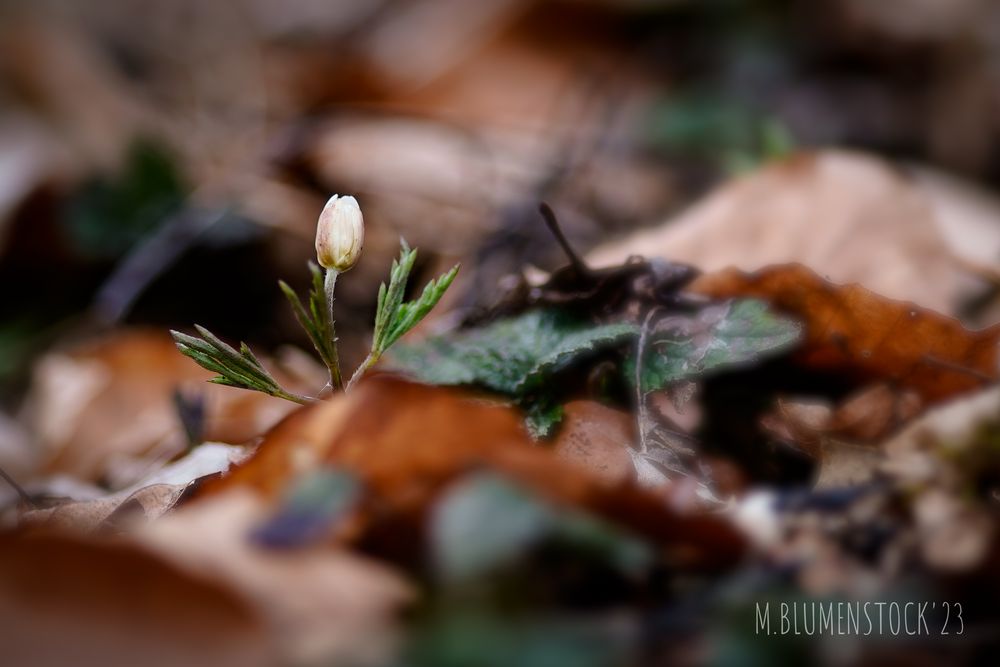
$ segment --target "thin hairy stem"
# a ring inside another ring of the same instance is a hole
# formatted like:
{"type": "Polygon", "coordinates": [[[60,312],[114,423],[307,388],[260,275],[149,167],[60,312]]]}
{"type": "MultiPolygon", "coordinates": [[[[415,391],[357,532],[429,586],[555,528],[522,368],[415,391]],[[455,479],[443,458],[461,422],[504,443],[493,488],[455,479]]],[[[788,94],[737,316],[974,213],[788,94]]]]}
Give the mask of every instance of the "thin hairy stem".
{"type": "MultiPolygon", "coordinates": [[[[338,275],[338,271],[331,269],[327,269],[325,273],[324,288],[327,309],[326,313],[328,320],[330,332],[335,331],[334,326],[334,318],[333,314],[335,286],[338,275]]],[[[330,376],[329,385],[332,390],[339,390],[343,389],[343,385],[339,361],[339,353],[336,347],[336,338],[334,333],[334,338],[332,342],[333,350],[333,354],[329,364],[329,370],[330,376]]]]}

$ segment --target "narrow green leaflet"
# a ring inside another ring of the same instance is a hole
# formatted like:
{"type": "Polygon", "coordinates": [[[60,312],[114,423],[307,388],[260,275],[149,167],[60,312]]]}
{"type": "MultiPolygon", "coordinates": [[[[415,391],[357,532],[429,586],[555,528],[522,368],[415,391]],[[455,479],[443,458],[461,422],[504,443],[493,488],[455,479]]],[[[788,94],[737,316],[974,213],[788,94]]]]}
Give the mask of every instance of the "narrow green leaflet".
{"type": "MultiPolygon", "coordinates": [[[[668,316],[656,323],[643,359],[642,374],[642,391],[647,392],[663,388],[675,382],[696,378],[719,368],[745,364],[788,350],[801,339],[802,326],[793,319],[774,314],[763,301],[747,299],[723,302],[706,307],[694,315],[668,316]]],[[[624,372],[629,384],[635,385],[635,357],[634,352],[626,361],[624,372]]]]}
{"type": "Polygon", "coordinates": [[[220,374],[208,381],[217,384],[257,391],[302,404],[308,403],[310,399],[285,390],[268,372],[245,343],[241,343],[239,351],[221,340],[203,327],[194,325],[201,338],[174,331],[170,332],[179,351],[193,360],[205,369],[220,374]]]}
{"type": "Polygon", "coordinates": [[[391,268],[389,285],[382,283],[378,292],[377,311],[370,353],[354,373],[348,384],[348,388],[352,387],[365,371],[377,363],[384,353],[402,336],[419,323],[440,300],[457,275],[460,266],[456,265],[451,270],[428,283],[418,299],[407,302],[403,301],[407,283],[417,255],[417,250],[411,248],[402,240],[399,260],[394,260],[391,268]]]}
{"type": "Polygon", "coordinates": [[[448,272],[429,282],[417,300],[403,303],[403,297],[410,273],[417,255],[417,250],[409,248],[405,242],[401,242],[400,258],[392,264],[388,289],[384,283],[380,286],[373,344],[373,351],[376,357],[383,353],[404,334],[418,324],[437,303],[454,280],[459,269],[458,264],[448,272]]]}
{"type": "Polygon", "coordinates": [[[331,387],[340,389],[342,382],[336,345],[337,340],[335,327],[326,304],[327,297],[324,290],[324,277],[318,266],[310,261],[309,266],[312,277],[312,288],[309,293],[308,310],[291,287],[283,281],[279,281],[279,286],[289,303],[299,324],[306,332],[317,352],[329,370],[331,387]]]}
{"type": "Polygon", "coordinates": [[[390,356],[390,367],[412,374],[422,381],[442,385],[476,384],[514,397],[525,396],[541,388],[545,380],[571,363],[580,356],[618,345],[635,338],[638,328],[628,323],[596,325],[574,318],[561,310],[533,310],[516,317],[496,321],[484,327],[435,338],[418,343],[396,346],[390,356]]]}

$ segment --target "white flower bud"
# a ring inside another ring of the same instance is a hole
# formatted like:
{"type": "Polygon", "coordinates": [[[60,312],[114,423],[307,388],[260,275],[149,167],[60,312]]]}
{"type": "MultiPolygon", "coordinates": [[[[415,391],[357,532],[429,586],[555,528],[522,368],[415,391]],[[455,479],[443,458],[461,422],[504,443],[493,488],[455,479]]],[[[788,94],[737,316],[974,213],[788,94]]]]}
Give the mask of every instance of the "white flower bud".
{"type": "Polygon", "coordinates": [[[364,226],[362,213],[354,196],[342,196],[334,195],[328,201],[318,219],[316,241],[317,258],[322,267],[339,272],[347,271],[355,265],[361,253],[364,239],[364,226]]]}

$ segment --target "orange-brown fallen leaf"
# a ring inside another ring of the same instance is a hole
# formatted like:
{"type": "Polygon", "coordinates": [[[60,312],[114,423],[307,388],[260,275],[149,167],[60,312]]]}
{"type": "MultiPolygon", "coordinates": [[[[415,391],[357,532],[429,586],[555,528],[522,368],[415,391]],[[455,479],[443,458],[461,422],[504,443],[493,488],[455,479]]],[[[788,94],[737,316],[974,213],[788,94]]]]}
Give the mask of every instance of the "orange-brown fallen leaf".
{"type": "Polygon", "coordinates": [[[803,266],[792,264],[771,267],[752,273],[729,270],[703,276],[691,287],[700,293],[719,298],[743,296],[763,298],[779,309],[795,316],[806,325],[806,339],[795,353],[795,360],[808,369],[845,376],[862,384],[887,382],[899,389],[912,391],[927,405],[990,384],[998,378],[998,344],[1000,340],[1000,326],[972,332],[954,319],[906,302],[894,301],[880,296],[858,285],[833,285],[803,266]]]}
{"type": "Polygon", "coordinates": [[[26,536],[9,534],[0,537],[0,626],[3,636],[1,661],[5,664],[61,667],[66,664],[113,667],[168,667],[190,664],[244,667],[271,665],[276,658],[257,616],[239,596],[212,581],[189,574],[143,548],[120,542],[99,542],[71,536],[26,536]]]}
{"type": "Polygon", "coordinates": [[[168,561],[241,594],[265,625],[266,632],[283,658],[280,664],[312,665],[325,664],[384,664],[395,648],[397,612],[417,598],[415,587],[391,566],[355,554],[321,545],[290,550],[264,549],[250,539],[251,532],[274,510],[265,499],[245,489],[233,489],[196,504],[188,505],[154,521],[140,524],[130,536],[168,561]]]}
{"type": "Polygon", "coordinates": [[[635,468],[627,450],[635,440],[635,418],[628,413],[608,407],[594,401],[579,400],[565,404],[563,419],[552,447],[561,460],[578,467],[609,483],[616,483],[635,478],[635,468]]]}
{"type": "Polygon", "coordinates": [[[128,515],[140,515],[147,520],[152,520],[169,511],[184,493],[187,484],[154,484],[130,493],[123,493],[88,501],[70,502],[50,508],[30,510],[20,515],[20,525],[47,530],[70,530],[83,533],[99,530],[115,523],[115,519],[128,515]]]}
{"type": "Polygon", "coordinates": [[[562,460],[552,451],[534,444],[524,430],[520,414],[513,409],[474,400],[454,390],[411,383],[387,375],[371,377],[347,395],[297,411],[267,434],[256,455],[221,479],[204,485],[202,495],[244,485],[271,497],[284,490],[297,475],[324,463],[357,474],[366,489],[360,540],[380,553],[410,560],[417,558],[428,510],[444,487],[465,473],[486,469],[499,472],[555,503],[581,508],[639,533],[659,544],[672,564],[709,568],[732,564],[742,553],[743,541],[728,524],[708,516],[683,515],[671,510],[664,499],[625,481],[610,483],[562,460]]]}

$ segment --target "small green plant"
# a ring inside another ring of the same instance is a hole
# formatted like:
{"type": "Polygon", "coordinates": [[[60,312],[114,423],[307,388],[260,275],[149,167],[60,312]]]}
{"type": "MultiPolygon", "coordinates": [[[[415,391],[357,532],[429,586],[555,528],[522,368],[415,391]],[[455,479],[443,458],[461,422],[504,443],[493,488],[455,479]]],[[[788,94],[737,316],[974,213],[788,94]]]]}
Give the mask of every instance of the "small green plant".
{"type": "MultiPolygon", "coordinates": [[[[401,240],[400,257],[393,262],[388,287],[382,282],[379,291],[373,338],[369,353],[344,386],[340,365],[333,312],[335,286],[338,275],[354,266],[361,254],[364,237],[363,217],[355,197],[334,195],[325,206],[317,225],[316,251],[320,266],[310,262],[309,266],[313,280],[306,304],[284,280],[278,283],[289,302],[295,315],[329,372],[329,381],[324,391],[349,390],[382,356],[397,340],[420,322],[438,302],[456,277],[459,266],[429,282],[417,300],[404,302],[406,287],[418,252],[401,240]]],[[[302,404],[316,399],[287,391],[268,372],[244,342],[238,351],[202,327],[195,325],[198,337],[171,330],[178,349],[204,368],[219,374],[209,382],[261,392],[302,404]]]]}

